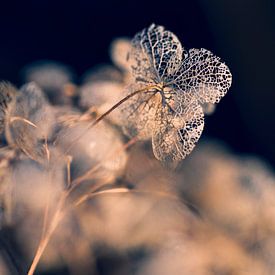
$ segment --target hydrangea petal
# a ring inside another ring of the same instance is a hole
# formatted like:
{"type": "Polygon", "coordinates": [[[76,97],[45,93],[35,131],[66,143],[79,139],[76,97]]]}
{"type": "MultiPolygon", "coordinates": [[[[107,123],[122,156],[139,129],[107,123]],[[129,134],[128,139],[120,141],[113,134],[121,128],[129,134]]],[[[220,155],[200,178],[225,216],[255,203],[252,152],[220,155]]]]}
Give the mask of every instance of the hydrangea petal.
{"type": "Polygon", "coordinates": [[[188,56],[184,59],[181,67],[172,78],[171,81],[172,85],[176,87],[184,92],[190,92],[196,95],[199,101],[203,103],[205,102],[210,103],[218,103],[220,100],[226,93],[230,87],[232,82],[232,76],[228,68],[225,64],[220,61],[220,58],[214,55],[210,51],[203,49],[193,49],[189,50],[188,56]]]}
{"type": "Polygon", "coordinates": [[[130,55],[132,64],[132,69],[133,73],[137,79],[146,82],[150,82],[155,81],[159,82],[164,81],[168,76],[172,74],[180,67],[182,59],[182,54],[183,50],[181,44],[176,36],[171,32],[164,29],[164,27],[152,24],[149,28],[145,29],[136,35],[132,41],[132,50],[130,55]]]}
{"type": "Polygon", "coordinates": [[[183,111],[176,110],[175,114],[172,114],[167,107],[160,106],[156,113],[157,117],[156,118],[157,123],[153,133],[152,141],[154,154],[156,158],[164,162],[170,162],[174,163],[183,159],[192,151],[200,137],[204,126],[204,116],[202,108],[196,100],[190,100],[189,97],[186,101],[187,105],[182,108],[182,105],[177,108],[183,111]]]}

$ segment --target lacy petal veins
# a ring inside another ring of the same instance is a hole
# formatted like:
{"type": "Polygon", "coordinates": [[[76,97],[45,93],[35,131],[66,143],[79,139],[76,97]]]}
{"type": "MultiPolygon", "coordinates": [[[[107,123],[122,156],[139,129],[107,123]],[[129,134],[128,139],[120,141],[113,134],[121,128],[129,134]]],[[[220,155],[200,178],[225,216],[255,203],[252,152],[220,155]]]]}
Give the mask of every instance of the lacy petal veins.
{"type": "Polygon", "coordinates": [[[132,83],[127,90],[127,94],[143,88],[147,91],[139,93],[130,99],[122,108],[122,116],[125,122],[125,131],[131,136],[137,136],[141,139],[147,139],[152,137],[153,151],[158,160],[175,162],[182,159],[192,151],[202,132],[204,125],[204,116],[202,104],[209,103],[218,103],[231,86],[232,77],[228,67],[209,51],[205,49],[190,49],[187,53],[183,48],[177,37],[173,33],[153,24],[148,28],[143,30],[134,37],[129,55],[133,78],[132,83]]]}

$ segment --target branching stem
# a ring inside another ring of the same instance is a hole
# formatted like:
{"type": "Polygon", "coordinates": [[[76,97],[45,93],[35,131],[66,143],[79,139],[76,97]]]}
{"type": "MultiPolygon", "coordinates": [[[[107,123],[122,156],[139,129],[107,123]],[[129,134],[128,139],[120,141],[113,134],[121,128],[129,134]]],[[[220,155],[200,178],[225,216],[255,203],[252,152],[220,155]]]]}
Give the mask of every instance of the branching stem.
{"type": "MultiPolygon", "coordinates": [[[[73,182],[73,185],[70,184],[69,189],[65,190],[64,191],[61,197],[61,199],[58,205],[54,216],[49,226],[48,230],[44,233],[42,238],[39,244],[33,260],[28,272],[28,275],[33,275],[35,270],[44,251],[52,235],[63,216],[65,211],[63,208],[66,200],[69,196],[71,192],[78,183],[86,177],[90,175],[101,165],[99,163],[94,170],[92,169],[86,174],[76,180],[76,182],[73,182]]],[[[149,91],[153,89],[160,90],[160,87],[156,85],[152,85],[136,91],[126,96],[118,102],[112,107],[99,117],[90,124],[88,126],[83,133],[76,138],[70,145],[67,149],[65,153],[66,155],[70,151],[75,144],[82,136],[86,134],[88,130],[95,126],[113,111],[126,101],[136,95],[143,92],[149,91]]],[[[126,147],[130,145],[137,140],[135,139],[127,143],[126,147]]],[[[125,191],[127,190],[122,190],[125,191]]]]}
{"type": "Polygon", "coordinates": [[[122,99],[114,105],[111,108],[101,115],[91,123],[90,123],[84,131],[78,136],[74,139],[65,152],[65,154],[68,154],[78,140],[86,134],[88,130],[89,130],[96,125],[112,112],[129,99],[140,93],[149,91],[153,89],[158,90],[160,90],[160,87],[157,85],[151,85],[139,90],[133,92],[129,94],[122,99]]]}

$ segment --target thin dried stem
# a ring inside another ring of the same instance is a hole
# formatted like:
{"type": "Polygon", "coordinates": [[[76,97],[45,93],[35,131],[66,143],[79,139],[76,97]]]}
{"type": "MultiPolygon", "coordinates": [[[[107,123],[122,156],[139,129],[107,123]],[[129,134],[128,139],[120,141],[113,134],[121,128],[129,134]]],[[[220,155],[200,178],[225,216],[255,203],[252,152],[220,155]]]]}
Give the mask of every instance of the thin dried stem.
{"type": "MultiPolygon", "coordinates": [[[[46,247],[52,235],[63,216],[64,212],[61,211],[62,207],[58,207],[58,209],[55,214],[48,229],[48,230],[39,244],[38,248],[32,263],[29,269],[28,274],[29,275],[33,275],[35,270],[46,247]]],[[[63,206],[63,202],[61,199],[61,203],[63,206]]]]}
{"type": "MultiPolygon", "coordinates": [[[[43,239],[47,228],[47,225],[49,213],[49,204],[50,196],[49,191],[46,196],[46,206],[44,211],[43,222],[42,231],[41,240],[43,239]]],[[[45,149],[47,160],[47,171],[48,181],[51,186],[52,182],[52,176],[50,170],[50,152],[48,148],[48,140],[46,136],[45,138],[44,149],[45,149]]]]}
{"type": "Polygon", "coordinates": [[[12,117],[11,116],[10,123],[12,123],[16,121],[21,121],[26,123],[34,127],[35,128],[37,128],[37,126],[32,122],[24,118],[16,116],[12,117]]]}
{"type": "MultiPolygon", "coordinates": [[[[5,130],[6,135],[6,139],[9,141],[10,145],[10,146],[14,147],[14,144],[11,132],[10,125],[16,121],[20,121],[25,123],[35,128],[38,128],[34,123],[24,118],[18,116],[14,116],[9,119],[9,123],[6,123],[5,130]]],[[[23,150],[26,155],[32,159],[32,158],[28,153],[23,150]]]]}
{"type": "Polygon", "coordinates": [[[113,189],[104,190],[96,192],[83,195],[80,199],[75,202],[74,205],[76,207],[88,200],[96,196],[101,195],[113,194],[132,193],[141,194],[156,195],[162,197],[168,198],[170,199],[179,201],[180,199],[176,196],[175,195],[163,192],[157,192],[138,190],[134,190],[126,188],[111,188],[113,189]]]}
{"type": "Polygon", "coordinates": [[[71,186],[71,168],[72,156],[67,156],[67,187],[70,188],[71,186]]]}
{"type": "Polygon", "coordinates": [[[90,124],[89,124],[83,132],[77,137],[72,142],[69,146],[65,152],[65,154],[68,154],[78,140],[86,134],[88,130],[89,130],[96,125],[112,112],[129,99],[140,93],[148,91],[154,89],[158,90],[160,89],[159,86],[155,85],[151,85],[139,90],[133,92],[129,94],[122,99],[114,105],[111,108],[101,115],[90,124]]]}
{"type": "Polygon", "coordinates": [[[50,152],[48,146],[48,139],[46,136],[45,140],[44,147],[46,154],[48,165],[49,167],[50,159],[50,152]]]}
{"type": "Polygon", "coordinates": [[[106,194],[127,193],[131,192],[131,190],[127,188],[112,188],[114,189],[100,191],[93,193],[83,195],[79,200],[74,203],[74,206],[78,206],[84,202],[91,198],[99,195],[106,194]]]}
{"type": "Polygon", "coordinates": [[[43,239],[40,241],[36,252],[31,265],[27,274],[29,275],[33,275],[36,268],[52,236],[54,232],[62,218],[64,216],[68,209],[64,209],[65,202],[69,195],[72,189],[68,189],[70,190],[66,190],[62,193],[61,198],[58,205],[57,204],[57,208],[46,233],[44,235],[43,239]]]}
{"type": "MultiPolygon", "coordinates": [[[[44,238],[41,242],[36,253],[33,261],[28,273],[28,275],[33,275],[37,265],[51,237],[62,218],[65,215],[66,211],[64,210],[62,211],[63,206],[66,198],[66,193],[65,193],[60,201],[59,207],[54,216],[50,226],[44,238]]],[[[131,190],[127,188],[112,188],[114,189],[105,190],[83,195],[83,196],[72,205],[76,207],[88,200],[94,197],[102,195],[112,194],[135,193],[140,193],[144,194],[155,195],[171,199],[179,201],[179,198],[176,196],[168,193],[162,192],[151,192],[139,190],[131,190]]]]}
{"type": "MultiPolygon", "coordinates": [[[[46,228],[45,218],[48,218],[44,216],[44,224],[43,229],[42,238],[39,243],[38,248],[34,257],[33,261],[29,270],[28,275],[33,275],[33,274],[46,247],[59,222],[60,221],[63,214],[62,213],[62,209],[64,206],[66,200],[74,189],[82,180],[89,175],[89,176],[95,171],[99,168],[102,163],[100,163],[88,171],[87,176],[86,174],[81,177],[79,177],[77,181],[73,181],[69,186],[70,188],[65,190],[61,196],[61,198],[56,210],[55,214],[50,224],[47,232],[44,232],[44,228],[46,228]]],[[[128,142],[124,145],[122,149],[126,149],[137,141],[137,140],[138,139],[134,138],[128,142]]],[[[92,192],[94,191],[105,184],[106,183],[101,183],[94,186],[92,192]]],[[[70,166],[71,165],[67,166],[67,173],[69,173],[69,175],[68,179],[70,179],[70,166]]],[[[46,209],[44,214],[48,213],[48,209],[46,209]]],[[[118,153],[117,151],[115,155],[119,154],[118,153]]]]}
{"type": "MultiPolygon", "coordinates": [[[[74,188],[75,184],[72,184],[70,188],[63,192],[61,199],[54,216],[52,222],[51,222],[47,232],[45,233],[43,238],[40,242],[32,263],[28,272],[28,275],[33,275],[34,272],[45,249],[51,237],[61,218],[62,209],[66,200],[66,199],[74,188]]],[[[88,125],[84,132],[81,133],[70,145],[65,152],[66,155],[72,148],[78,140],[86,134],[88,130],[95,126],[113,111],[126,101],[139,93],[148,91],[152,89],[159,90],[159,86],[152,85],[136,91],[126,96],[117,103],[107,111],[96,119],[92,123],[88,125]]],[[[129,146],[136,141],[134,140],[129,142],[129,146]]],[[[100,167],[91,169],[94,171],[100,167]]],[[[88,175],[93,172],[90,171],[88,175]]],[[[82,178],[81,182],[84,179],[82,178]]]]}

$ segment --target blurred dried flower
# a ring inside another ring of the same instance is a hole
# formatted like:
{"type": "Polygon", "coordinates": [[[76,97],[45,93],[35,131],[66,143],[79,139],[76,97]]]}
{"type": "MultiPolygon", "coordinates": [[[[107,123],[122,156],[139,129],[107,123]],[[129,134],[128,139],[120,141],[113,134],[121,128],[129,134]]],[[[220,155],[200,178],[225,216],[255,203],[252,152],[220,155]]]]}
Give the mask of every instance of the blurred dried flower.
{"type": "MultiPolygon", "coordinates": [[[[73,177],[80,176],[97,165],[101,167],[97,170],[96,175],[101,177],[108,181],[111,181],[118,177],[125,167],[127,159],[127,155],[125,149],[123,148],[123,144],[118,132],[105,122],[102,122],[89,130],[77,141],[75,145],[70,151],[73,159],[72,166],[73,177]]],[[[89,123],[84,121],[82,123],[79,119],[80,115],[76,115],[76,119],[77,123],[73,123],[70,127],[63,127],[58,134],[62,136],[62,140],[60,140],[59,147],[65,151],[80,133],[85,132],[89,123]]],[[[65,119],[66,122],[69,119],[65,119]]]]}
{"type": "Polygon", "coordinates": [[[10,145],[14,145],[19,148],[31,158],[41,162],[46,160],[46,154],[44,146],[45,142],[51,134],[54,121],[54,117],[50,106],[41,89],[35,83],[30,83],[24,85],[16,95],[15,100],[6,116],[6,137],[10,145]]]}
{"type": "Polygon", "coordinates": [[[117,38],[119,39],[115,39],[111,44],[110,51],[110,53],[113,63],[121,69],[127,72],[130,71],[130,64],[128,61],[128,56],[131,50],[131,40],[128,38],[117,38]]]}
{"type": "Polygon", "coordinates": [[[275,248],[275,226],[274,222],[275,216],[275,176],[271,169],[262,161],[254,157],[249,156],[240,158],[233,155],[224,146],[219,143],[213,142],[205,142],[199,145],[188,160],[184,164],[181,170],[181,174],[184,179],[179,186],[185,196],[195,204],[203,215],[220,228],[228,233],[231,237],[235,239],[253,255],[257,255],[257,259],[265,261],[268,267],[274,270],[274,265],[271,259],[275,248]]]}
{"type": "MultiPolygon", "coordinates": [[[[91,108],[99,114],[103,114],[108,110],[122,98],[124,86],[128,83],[130,75],[130,66],[127,57],[131,47],[130,39],[121,38],[113,41],[111,46],[110,53],[113,63],[117,66],[103,66],[94,68],[85,74],[84,83],[80,89],[80,106],[84,108],[91,108]]],[[[108,118],[112,123],[119,124],[120,117],[115,110],[108,115],[108,118]]]]}
{"type": "Polygon", "coordinates": [[[7,117],[12,109],[14,108],[15,102],[16,93],[16,89],[14,86],[7,82],[1,82],[0,85],[0,133],[2,133],[4,131],[7,120],[7,117]]]}
{"type": "MultiPolygon", "coordinates": [[[[108,110],[116,103],[120,100],[124,86],[122,83],[109,81],[93,81],[95,82],[88,83],[83,85],[80,90],[80,103],[81,107],[88,108],[94,111],[98,114],[103,114],[108,110]]],[[[116,112],[111,112],[108,119],[114,123],[118,124],[120,119],[116,112]]]]}
{"type": "Polygon", "coordinates": [[[59,62],[47,60],[41,60],[30,64],[25,67],[22,72],[23,78],[25,82],[34,82],[38,84],[47,95],[52,103],[65,104],[70,103],[70,97],[71,95],[67,92],[69,87],[68,85],[72,83],[74,76],[73,70],[70,67],[59,62]]]}
{"type": "Polygon", "coordinates": [[[22,211],[24,207],[29,210],[33,213],[35,212],[41,214],[45,208],[47,204],[52,205],[56,205],[61,192],[64,187],[64,173],[62,169],[64,166],[64,164],[62,168],[61,162],[52,166],[50,172],[42,166],[35,162],[26,158],[25,160],[19,160],[13,163],[12,168],[13,192],[14,198],[13,198],[19,210],[22,211]]]}
{"type": "Polygon", "coordinates": [[[210,114],[230,87],[232,79],[228,67],[206,49],[192,49],[186,52],[176,36],[162,27],[153,24],[136,35],[132,41],[126,38],[120,38],[113,41],[110,50],[112,65],[98,66],[85,73],[79,88],[73,82],[73,73],[68,67],[56,62],[35,63],[24,69],[26,79],[39,83],[27,83],[18,90],[7,82],[0,82],[0,129],[2,144],[0,155],[0,274],[24,274],[26,262],[30,266],[29,275],[35,274],[38,263],[43,274],[62,272],[65,267],[67,274],[101,274],[100,261],[110,250],[115,253],[115,259],[109,256],[110,274],[205,275],[229,274],[240,275],[274,275],[275,231],[275,176],[272,168],[256,157],[235,155],[219,142],[203,141],[195,149],[191,156],[175,170],[164,167],[160,161],[176,163],[192,151],[201,134],[204,124],[204,114],[210,114]],[[10,247],[22,250],[24,265],[24,273],[10,260],[8,249],[1,246],[5,230],[12,233],[16,244],[12,243],[10,247]],[[151,138],[154,152],[149,152],[149,143],[141,142],[131,147],[138,139],[145,140],[151,138]],[[125,143],[120,126],[132,139],[125,143]],[[125,260],[114,265],[119,257],[125,260]]]}

